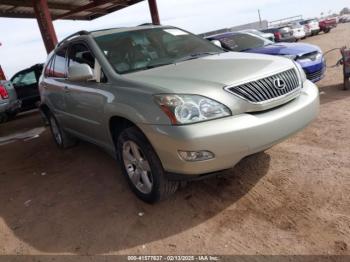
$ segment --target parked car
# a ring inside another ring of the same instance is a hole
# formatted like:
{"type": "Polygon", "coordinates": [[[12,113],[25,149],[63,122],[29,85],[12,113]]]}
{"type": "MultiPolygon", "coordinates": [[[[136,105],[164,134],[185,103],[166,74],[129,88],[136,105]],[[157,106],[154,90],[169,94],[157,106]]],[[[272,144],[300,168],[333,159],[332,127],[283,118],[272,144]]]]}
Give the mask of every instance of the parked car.
{"type": "Polygon", "coordinates": [[[232,167],[244,157],[267,149],[304,128],[317,116],[319,105],[318,88],[307,79],[301,67],[291,60],[279,57],[231,52],[226,52],[209,42],[184,30],[167,26],[141,26],[132,28],[109,29],[90,32],[80,32],[64,39],[48,57],[40,83],[41,109],[48,118],[54,140],[60,149],[75,145],[76,137],[99,145],[119,159],[122,170],[131,188],[142,200],[153,203],[175,192],[181,180],[190,180],[203,178],[232,167]]]}
{"type": "Polygon", "coordinates": [[[19,111],[21,106],[21,102],[17,99],[17,95],[15,90],[13,86],[10,81],[8,81],[0,80],[0,123],[2,123],[15,116],[18,112],[19,111]]]}
{"type": "Polygon", "coordinates": [[[29,68],[23,70],[15,74],[11,79],[11,81],[17,93],[17,95],[20,100],[22,104],[21,111],[25,111],[33,109],[37,107],[38,102],[40,102],[40,95],[38,87],[39,78],[42,72],[43,64],[37,64],[29,68]]]}
{"type": "Polygon", "coordinates": [[[293,36],[298,40],[303,39],[306,37],[305,27],[298,22],[295,22],[290,25],[290,28],[291,26],[293,32],[293,36]]]}
{"type": "Polygon", "coordinates": [[[300,24],[305,26],[311,31],[311,35],[318,35],[320,31],[319,22],[315,19],[310,19],[306,20],[300,21],[300,24]]]}
{"type": "Polygon", "coordinates": [[[306,24],[303,25],[305,33],[305,37],[309,37],[312,36],[312,32],[310,27],[306,24]]]}
{"type": "Polygon", "coordinates": [[[220,41],[223,48],[231,51],[264,54],[283,56],[291,59],[299,64],[303,69],[306,74],[308,79],[314,82],[321,80],[324,76],[326,65],[322,52],[319,47],[313,45],[302,43],[274,43],[261,37],[248,33],[231,32],[207,37],[207,39],[211,41],[216,40],[220,41]]]}
{"type": "Polygon", "coordinates": [[[350,22],[350,14],[346,14],[348,15],[344,15],[339,18],[339,23],[346,23],[350,22]]]}
{"type": "Polygon", "coordinates": [[[290,27],[286,26],[282,26],[284,27],[275,28],[271,28],[263,30],[262,31],[262,32],[267,33],[273,33],[275,37],[275,42],[296,42],[296,38],[293,35],[293,31],[290,27]]]}
{"type": "Polygon", "coordinates": [[[336,27],[337,26],[337,22],[336,18],[329,18],[321,20],[319,22],[320,31],[325,33],[329,33],[331,30],[332,29],[336,27]]]}
{"type": "Polygon", "coordinates": [[[246,29],[248,30],[243,30],[239,32],[244,32],[254,34],[262,37],[274,42],[275,41],[275,37],[273,33],[264,33],[261,31],[254,29],[246,29]]]}

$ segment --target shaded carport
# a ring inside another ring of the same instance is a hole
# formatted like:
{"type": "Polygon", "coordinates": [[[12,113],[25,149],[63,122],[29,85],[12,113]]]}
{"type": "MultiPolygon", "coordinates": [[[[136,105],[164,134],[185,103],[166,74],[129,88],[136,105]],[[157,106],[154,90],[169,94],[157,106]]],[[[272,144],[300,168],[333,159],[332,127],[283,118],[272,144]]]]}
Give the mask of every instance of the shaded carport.
{"type": "MultiPolygon", "coordinates": [[[[92,20],[105,15],[124,8],[135,4],[144,0],[0,0],[0,17],[13,18],[34,18],[37,20],[46,49],[48,53],[53,50],[57,42],[57,38],[52,20],[64,19],[71,20],[92,20]]],[[[148,0],[152,21],[153,24],[160,24],[160,23],[156,0],[148,0]]],[[[0,66],[0,77],[2,71],[0,66]]]]}

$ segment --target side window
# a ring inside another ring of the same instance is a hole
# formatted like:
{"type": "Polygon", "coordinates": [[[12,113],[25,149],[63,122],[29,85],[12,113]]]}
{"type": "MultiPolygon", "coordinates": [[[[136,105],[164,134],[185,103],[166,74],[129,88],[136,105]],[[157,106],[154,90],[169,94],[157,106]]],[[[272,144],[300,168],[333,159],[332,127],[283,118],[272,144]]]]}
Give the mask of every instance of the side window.
{"type": "Polygon", "coordinates": [[[29,71],[31,72],[27,72],[23,77],[21,81],[21,84],[24,85],[30,85],[35,84],[37,83],[36,74],[35,76],[35,71],[29,71]]]}
{"type": "Polygon", "coordinates": [[[57,50],[53,64],[53,77],[58,78],[65,78],[66,76],[66,51],[67,49],[65,48],[58,51],[57,50]]]}
{"type": "Polygon", "coordinates": [[[23,76],[23,73],[21,73],[17,74],[14,78],[13,76],[12,83],[14,85],[18,85],[19,82],[23,76]]]}
{"type": "Polygon", "coordinates": [[[92,53],[86,45],[81,43],[76,43],[78,44],[72,44],[69,50],[68,59],[68,67],[75,64],[85,64],[89,65],[94,72],[95,77],[97,82],[98,81],[103,83],[107,83],[107,79],[103,71],[99,66],[95,68],[96,59],[92,53]]]}
{"type": "Polygon", "coordinates": [[[95,58],[86,46],[87,45],[81,44],[74,44],[70,47],[69,56],[69,66],[75,64],[88,64],[93,70],[95,66],[95,58]]]}
{"type": "Polygon", "coordinates": [[[37,83],[36,74],[35,76],[35,71],[31,71],[24,73],[20,74],[13,79],[12,83],[16,86],[23,86],[32,85],[37,83]]]}

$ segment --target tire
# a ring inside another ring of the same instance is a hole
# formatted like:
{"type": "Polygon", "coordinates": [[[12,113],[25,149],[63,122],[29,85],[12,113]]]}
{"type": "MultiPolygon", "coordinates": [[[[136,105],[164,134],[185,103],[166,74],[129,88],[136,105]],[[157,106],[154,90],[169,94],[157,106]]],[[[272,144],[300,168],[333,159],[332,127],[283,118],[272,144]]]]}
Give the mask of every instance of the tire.
{"type": "Polygon", "coordinates": [[[332,30],[330,29],[325,29],[324,32],[325,33],[327,34],[328,33],[332,30]]]}
{"type": "Polygon", "coordinates": [[[135,194],[143,201],[149,203],[155,203],[168,197],[176,192],[179,186],[179,182],[168,180],[165,175],[165,172],[159,159],[156,153],[151,145],[143,134],[136,126],[130,127],[122,131],[118,138],[116,138],[117,144],[118,157],[122,168],[123,174],[127,180],[130,187],[135,194]]]}
{"type": "Polygon", "coordinates": [[[62,129],[54,115],[51,113],[48,114],[49,117],[49,121],[51,133],[54,140],[57,146],[61,149],[66,149],[75,146],[77,143],[77,139],[72,136],[63,130],[62,129]]]}

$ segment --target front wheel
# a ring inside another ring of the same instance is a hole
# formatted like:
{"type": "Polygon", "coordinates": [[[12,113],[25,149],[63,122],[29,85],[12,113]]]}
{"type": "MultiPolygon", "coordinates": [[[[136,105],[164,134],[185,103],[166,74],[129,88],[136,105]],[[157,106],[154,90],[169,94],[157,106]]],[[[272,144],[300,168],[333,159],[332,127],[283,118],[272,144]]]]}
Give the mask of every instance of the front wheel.
{"type": "Polygon", "coordinates": [[[165,172],[156,153],[141,131],[135,127],[131,127],[124,130],[117,139],[117,145],[118,153],[122,168],[123,173],[127,180],[129,185],[135,194],[142,200],[149,203],[154,203],[164,199],[177,191],[180,182],[168,180],[165,176],[165,172]]]}

